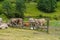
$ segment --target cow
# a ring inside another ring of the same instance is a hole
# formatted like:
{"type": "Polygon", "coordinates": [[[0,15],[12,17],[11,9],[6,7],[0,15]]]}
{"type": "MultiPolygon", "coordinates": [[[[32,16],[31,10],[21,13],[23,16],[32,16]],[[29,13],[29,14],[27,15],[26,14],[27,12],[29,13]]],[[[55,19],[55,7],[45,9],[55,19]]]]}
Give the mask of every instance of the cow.
{"type": "Polygon", "coordinates": [[[3,23],[0,25],[0,29],[3,29],[8,28],[8,24],[7,23],[3,23]]]}
{"type": "Polygon", "coordinates": [[[9,24],[10,25],[15,26],[13,25],[17,26],[18,25],[23,26],[23,19],[21,18],[11,18],[9,24]]]}
{"type": "Polygon", "coordinates": [[[45,18],[37,19],[33,18],[29,18],[29,21],[31,25],[31,27],[34,26],[36,28],[40,28],[38,27],[42,26],[47,22],[45,18]]]}
{"type": "Polygon", "coordinates": [[[29,18],[30,27],[31,29],[35,29],[35,22],[34,18],[29,18]]]}
{"type": "Polygon", "coordinates": [[[42,27],[44,26],[47,21],[45,18],[41,18],[39,19],[35,19],[35,23],[37,24],[35,24],[37,28],[42,27]]]}
{"type": "Polygon", "coordinates": [[[30,25],[30,23],[28,22],[24,22],[23,25],[27,27],[31,26],[30,25]]]}

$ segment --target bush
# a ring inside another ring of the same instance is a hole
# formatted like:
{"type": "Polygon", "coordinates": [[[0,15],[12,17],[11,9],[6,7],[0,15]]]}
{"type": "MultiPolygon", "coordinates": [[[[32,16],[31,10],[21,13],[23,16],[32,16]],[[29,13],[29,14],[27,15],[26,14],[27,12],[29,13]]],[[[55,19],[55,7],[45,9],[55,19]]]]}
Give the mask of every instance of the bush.
{"type": "Polygon", "coordinates": [[[5,0],[0,0],[0,2],[1,2],[5,0]]]}
{"type": "Polygon", "coordinates": [[[37,3],[39,4],[37,5],[39,10],[41,10],[45,12],[54,12],[57,5],[56,4],[57,1],[55,0],[41,0],[37,3]]]}
{"type": "Polygon", "coordinates": [[[9,18],[12,17],[11,14],[11,3],[7,0],[5,0],[3,3],[4,14],[9,18]]]}
{"type": "Polygon", "coordinates": [[[59,1],[60,1],[60,0],[56,0],[59,1]]]}
{"type": "Polygon", "coordinates": [[[16,12],[17,10],[16,16],[22,18],[24,17],[24,12],[26,7],[25,6],[25,1],[23,0],[16,0],[16,12]]]}
{"type": "Polygon", "coordinates": [[[17,2],[12,4],[9,0],[5,0],[3,3],[4,14],[9,18],[23,18],[24,16],[25,4],[26,3],[22,0],[17,0],[15,1],[17,2]]]}

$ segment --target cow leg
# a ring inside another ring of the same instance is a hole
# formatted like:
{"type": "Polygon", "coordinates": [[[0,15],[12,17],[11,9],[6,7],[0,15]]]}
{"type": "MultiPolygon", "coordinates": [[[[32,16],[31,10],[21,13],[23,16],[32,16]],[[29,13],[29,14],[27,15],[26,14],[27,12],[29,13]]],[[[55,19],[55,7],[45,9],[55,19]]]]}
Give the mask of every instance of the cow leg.
{"type": "Polygon", "coordinates": [[[33,22],[30,23],[30,28],[33,29],[34,29],[33,22]]]}

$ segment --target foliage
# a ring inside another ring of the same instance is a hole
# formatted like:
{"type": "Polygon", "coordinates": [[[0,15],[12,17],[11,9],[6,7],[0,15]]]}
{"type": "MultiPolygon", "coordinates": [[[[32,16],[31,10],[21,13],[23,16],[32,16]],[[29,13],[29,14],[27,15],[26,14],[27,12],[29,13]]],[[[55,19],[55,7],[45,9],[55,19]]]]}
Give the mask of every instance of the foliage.
{"type": "Polygon", "coordinates": [[[16,11],[16,17],[24,18],[22,17],[24,17],[25,5],[25,1],[23,0],[16,0],[16,9],[17,13],[16,11]]]}
{"type": "Polygon", "coordinates": [[[60,1],[60,0],[56,0],[59,1],[60,1]]]}
{"type": "MultiPolygon", "coordinates": [[[[42,11],[41,11],[36,8],[37,2],[35,2],[25,3],[26,5],[26,12],[24,12],[24,16],[32,16],[33,18],[37,18],[48,17],[52,20],[55,19],[56,20],[60,20],[60,2],[58,0],[57,4],[57,8],[55,10],[57,11],[50,13],[46,13],[42,11]]],[[[10,4],[10,9],[9,7],[10,14],[8,14],[12,16],[10,17],[17,17],[18,12],[19,13],[17,9],[16,8],[16,3],[15,5],[16,0],[12,0],[13,2],[14,3],[10,3],[11,0],[8,0],[6,1],[9,1],[10,4]]],[[[4,3],[6,0],[4,1],[0,2],[0,15],[3,14],[4,11],[4,13],[7,17],[9,16],[5,14],[7,13],[8,15],[6,8],[5,10],[4,5],[6,5],[6,3],[4,3]],[[1,7],[3,6],[3,8],[1,7]],[[2,4],[3,2],[3,5],[2,4]]],[[[3,17],[5,16],[0,16],[3,17]]],[[[28,19],[27,17],[26,20],[28,19]]],[[[19,15],[18,14],[18,16],[19,16],[19,15]]],[[[5,18],[4,17],[4,19],[5,19],[5,18]]]]}
{"type": "Polygon", "coordinates": [[[12,17],[11,14],[11,5],[10,1],[6,0],[3,2],[3,5],[4,13],[8,18],[12,17]]]}
{"type": "Polygon", "coordinates": [[[25,4],[23,0],[16,0],[16,3],[12,3],[8,0],[5,0],[3,3],[3,7],[4,11],[3,11],[5,15],[9,18],[17,18],[15,17],[20,18],[20,17],[23,18],[24,16],[25,4]]]}
{"type": "Polygon", "coordinates": [[[29,3],[33,0],[25,0],[25,2],[29,3]]]}
{"type": "Polygon", "coordinates": [[[1,3],[0,5],[0,14],[4,13],[3,12],[3,8],[1,3]]]}
{"type": "Polygon", "coordinates": [[[41,10],[45,12],[51,12],[55,11],[56,5],[57,7],[56,2],[58,1],[54,0],[41,0],[37,3],[39,4],[37,5],[39,10],[41,10]]]}
{"type": "Polygon", "coordinates": [[[5,0],[0,0],[0,2],[1,2],[5,0]]]}

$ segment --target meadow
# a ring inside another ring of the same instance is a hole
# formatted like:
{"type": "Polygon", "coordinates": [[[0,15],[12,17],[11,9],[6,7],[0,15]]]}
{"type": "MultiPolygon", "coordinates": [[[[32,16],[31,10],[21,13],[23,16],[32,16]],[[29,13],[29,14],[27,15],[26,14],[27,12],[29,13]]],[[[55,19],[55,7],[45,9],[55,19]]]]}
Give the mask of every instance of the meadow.
{"type": "Polygon", "coordinates": [[[29,2],[31,3],[26,3],[26,12],[24,13],[26,17],[27,16],[32,16],[34,18],[40,18],[45,17],[43,18],[47,17],[51,19],[52,20],[59,20],[60,18],[60,2],[57,2],[57,8],[55,10],[57,11],[50,13],[46,13],[42,11],[39,11],[37,8],[37,3],[33,2],[29,2]]]}
{"type": "MultiPolygon", "coordinates": [[[[50,19],[49,28],[49,33],[48,35],[44,29],[44,31],[40,31],[40,29],[38,30],[33,30],[27,29],[23,29],[19,28],[21,29],[17,28],[14,28],[10,27],[7,29],[0,29],[0,40],[60,40],[60,2],[57,2],[57,7],[55,12],[51,13],[45,13],[41,11],[40,11],[36,8],[37,6],[36,7],[37,3],[33,2],[30,3],[26,3],[26,12],[24,12],[25,17],[30,16],[32,16],[34,18],[47,17],[51,18],[50,19]],[[57,20],[54,20],[55,19],[57,20]]],[[[8,18],[3,14],[1,14],[0,17],[3,18],[3,22],[8,22],[8,18]]],[[[28,19],[29,18],[24,18],[24,21],[27,21],[28,19]]],[[[0,6],[1,6],[1,5],[0,4],[0,6]]],[[[1,11],[1,10],[0,9],[0,11],[1,11]]]]}

